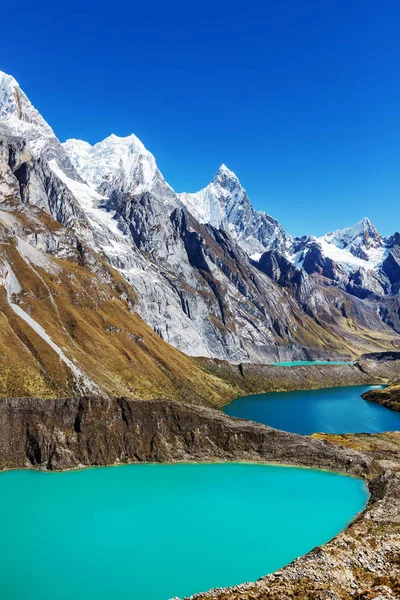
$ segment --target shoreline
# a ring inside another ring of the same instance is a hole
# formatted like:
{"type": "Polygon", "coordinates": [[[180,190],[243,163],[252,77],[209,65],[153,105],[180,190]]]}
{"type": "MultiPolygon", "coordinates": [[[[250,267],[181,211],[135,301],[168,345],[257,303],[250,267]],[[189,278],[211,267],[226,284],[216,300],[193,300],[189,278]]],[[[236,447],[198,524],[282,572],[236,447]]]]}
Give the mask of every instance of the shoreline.
{"type": "Polygon", "coordinates": [[[350,364],[317,364],[319,363],[293,366],[283,366],[264,364],[253,364],[249,363],[235,364],[213,359],[198,358],[196,360],[203,370],[230,386],[232,393],[227,394],[217,402],[207,403],[209,407],[222,408],[239,397],[273,392],[306,391],[311,391],[315,389],[321,389],[339,387],[378,385],[388,386],[398,378],[400,373],[400,360],[382,360],[360,359],[350,364]]]}
{"type": "MultiPolygon", "coordinates": [[[[376,384],[361,384],[357,383],[353,385],[341,385],[326,387],[321,387],[305,388],[290,390],[277,390],[262,392],[256,392],[244,395],[234,399],[227,404],[226,404],[219,408],[222,410],[229,405],[239,398],[243,398],[261,395],[285,393],[300,392],[312,392],[322,390],[331,390],[339,388],[349,387],[353,388],[360,387],[371,387],[372,389],[364,393],[367,394],[371,391],[387,389],[391,385],[389,384],[380,383],[376,384]]],[[[364,395],[360,395],[361,398],[368,400],[368,398],[364,398],[364,395]]]]}
{"type": "MultiPolygon", "coordinates": [[[[210,460],[179,460],[167,462],[152,462],[150,461],[117,463],[93,465],[84,465],[57,470],[42,469],[38,467],[30,466],[10,468],[4,468],[0,470],[0,475],[11,472],[20,471],[25,471],[51,475],[78,472],[95,469],[103,469],[138,466],[159,466],[200,465],[240,465],[297,469],[311,470],[360,480],[364,481],[367,486],[371,480],[368,476],[364,476],[337,470],[333,468],[322,468],[300,464],[291,463],[269,462],[255,460],[227,460],[223,461],[219,459],[210,460]]],[[[312,436],[303,436],[307,438],[312,436]]]]}

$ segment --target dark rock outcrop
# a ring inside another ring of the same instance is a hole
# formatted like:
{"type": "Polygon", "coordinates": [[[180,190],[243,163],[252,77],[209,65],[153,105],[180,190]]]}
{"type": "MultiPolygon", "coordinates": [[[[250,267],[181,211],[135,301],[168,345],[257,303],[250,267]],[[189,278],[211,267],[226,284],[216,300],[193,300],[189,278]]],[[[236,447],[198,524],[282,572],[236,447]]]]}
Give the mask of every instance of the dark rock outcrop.
{"type": "Polygon", "coordinates": [[[360,357],[360,360],[368,360],[380,362],[395,361],[400,361],[400,352],[390,351],[385,352],[376,352],[372,353],[364,354],[360,357]]]}
{"type": "Polygon", "coordinates": [[[399,292],[400,288],[400,245],[395,244],[390,250],[386,258],[382,264],[382,270],[388,278],[392,287],[392,293],[395,294],[399,292]]]}
{"type": "Polygon", "coordinates": [[[222,460],[279,462],[330,469],[366,477],[374,471],[372,461],[352,450],[347,451],[318,440],[280,431],[255,423],[234,419],[212,409],[191,406],[167,400],[140,401],[121,398],[111,400],[94,397],[47,400],[37,399],[0,399],[0,468],[16,468],[31,467],[50,470],[60,470],[87,466],[139,462],[209,461],[222,460]]]}

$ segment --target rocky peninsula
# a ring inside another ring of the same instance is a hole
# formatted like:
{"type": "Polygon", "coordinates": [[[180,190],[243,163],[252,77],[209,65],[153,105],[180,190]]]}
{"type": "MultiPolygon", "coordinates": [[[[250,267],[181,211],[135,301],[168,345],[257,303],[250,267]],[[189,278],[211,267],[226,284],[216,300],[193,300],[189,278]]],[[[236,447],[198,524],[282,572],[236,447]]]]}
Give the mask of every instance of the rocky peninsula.
{"type": "Polygon", "coordinates": [[[383,389],[377,390],[371,390],[367,392],[362,395],[364,399],[375,402],[393,410],[400,411],[400,380],[397,380],[391,385],[383,389]]]}

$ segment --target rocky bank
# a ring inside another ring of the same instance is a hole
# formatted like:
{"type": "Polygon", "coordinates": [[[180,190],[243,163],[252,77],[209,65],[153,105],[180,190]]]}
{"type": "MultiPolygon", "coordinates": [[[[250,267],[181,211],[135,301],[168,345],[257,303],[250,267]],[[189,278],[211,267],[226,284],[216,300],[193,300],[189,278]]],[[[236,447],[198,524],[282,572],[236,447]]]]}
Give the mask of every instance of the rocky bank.
{"type": "MultiPolygon", "coordinates": [[[[196,363],[205,371],[230,386],[232,390],[236,390],[236,397],[247,394],[280,391],[302,390],[342,386],[388,384],[394,382],[400,375],[400,355],[391,360],[383,360],[387,353],[376,353],[374,359],[366,355],[353,363],[345,364],[320,364],[286,367],[280,367],[272,365],[244,363],[235,365],[226,361],[205,359],[196,359],[196,363]]],[[[233,400],[227,394],[218,405],[221,406],[233,400]]],[[[217,405],[218,400],[214,399],[212,404],[217,405]]]]}

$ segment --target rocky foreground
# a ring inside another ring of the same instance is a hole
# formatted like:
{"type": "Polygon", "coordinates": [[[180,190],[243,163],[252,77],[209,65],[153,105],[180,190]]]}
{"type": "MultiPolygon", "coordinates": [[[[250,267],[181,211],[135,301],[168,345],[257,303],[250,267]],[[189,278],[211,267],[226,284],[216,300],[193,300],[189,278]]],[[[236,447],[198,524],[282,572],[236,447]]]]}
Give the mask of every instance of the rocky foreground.
{"type": "Polygon", "coordinates": [[[305,599],[336,600],[381,598],[394,600],[400,596],[400,433],[376,435],[321,436],[305,437],[280,431],[255,423],[231,418],[212,409],[165,400],[141,401],[116,398],[85,397],[53,400],[33,399],[0,399],[0,469],[33,468],[48,470],[60,470],[95,465],[110,465],[140,462],[215,461],[251,461],[286,464],[328,469],[364,478],[368,481],[371,497],[366,510],[342,533],[327,544],[298,559],[283,569],[256,582],[197,595],[192,598],[214,598],[219,600],[250,599],[305,599]]]}

